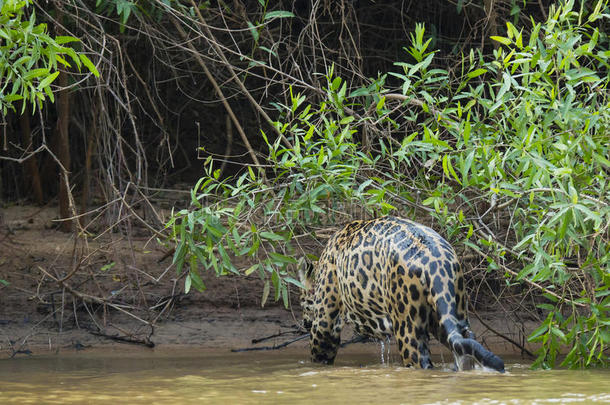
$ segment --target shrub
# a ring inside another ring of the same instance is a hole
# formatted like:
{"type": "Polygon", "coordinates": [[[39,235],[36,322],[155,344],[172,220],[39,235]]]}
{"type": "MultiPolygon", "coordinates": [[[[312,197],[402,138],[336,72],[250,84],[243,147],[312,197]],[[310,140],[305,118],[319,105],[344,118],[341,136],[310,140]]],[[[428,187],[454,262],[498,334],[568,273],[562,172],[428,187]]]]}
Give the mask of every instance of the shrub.
{"type": "Polygon", "coordinates": [[[528,285],[538,293],[537,306],[548,315],[529,340],[541,343],[535,367],[554,367],[560,351],[567,347],[568,353],[561,365],[573,367],[607,365],[610,315],[610,227],[609,184],[610,162],[608,36],[596,26],[607,22],[606,3],[598,1],[592,11],[574,10],[573,0],[552,9],[545,23],[533,23],[529,33],[507,22],[506,36],[492,37],[499,45],[490,61],[472,50],[452,72],[433,67],[435,52],[429,51],[423,26],[418,26],[407,50],[411,61],[395,63],[399,71],[376,77],[366,88],[348,89],[348,84],[328,71],[325,99],[318,103],[307,103],[305,96],[291,93],[292,105],[279,107],[278,131],[284,136],[273,139],[261,133],[269,149],[266,168],[249,169],[235,179],[220,179],[210,159],[206,164],[207,172],[192,191],[193,209],[178,211],[169,223],[178,246],[174,258],[180,272],[185,262],[190,265],[185,285],[203,289],[198,267],[213,268],[217,274],[258,272],[266,282],[263,297],[264,303],[273,284],[276,301],[281,296],[288,304],[288,284],[300,285],[290,274],[303,252],[299,245],[302,235],[315,235],[317,225],[343,221],[348,217],[396,212],[409,217],[427,211],[450,241],[485,258],[490,273],[503,275],[508,283],[528,285]],[[255,263],[247,269],[234,268],[233,257],[251,255],[255,263]]]}

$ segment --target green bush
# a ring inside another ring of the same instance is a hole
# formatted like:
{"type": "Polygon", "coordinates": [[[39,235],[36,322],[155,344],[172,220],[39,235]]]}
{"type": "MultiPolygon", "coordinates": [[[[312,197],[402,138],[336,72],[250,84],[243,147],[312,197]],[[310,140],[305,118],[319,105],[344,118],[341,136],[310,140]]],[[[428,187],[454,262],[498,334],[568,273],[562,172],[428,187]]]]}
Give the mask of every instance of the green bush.
{"type": "Polygon", "coordinates": [[[99,76],[98,71],[86,55],[64,45],[68,43],[79,42],[77,38],[69,36],[57,36],[53,38],[48,35],[46,23],[36,23],[36,16],[34,11],[27,17],[28,1],[6,0],[0,2],[0,109],[5,116],[9,109],[14,110],[14,102],[21,102],[21,114],[25,109],[27,103],[41,108],[47,97],[54,103],[54,96],[51,85],[60,73],[57,69],[59,64],[65,68],[71,68],[70,60],[79,70],[82,64],[95,75],[99,76]]]}
{"type": "Polygon", "coordinates": [[[308,104],[305,96],[291,93],[292,105],[278,107],[281,118],[277,125],[284,138],[271,139],[262,133],[269,149],[267,168],[249,169],[235,179],[220,179],[211,160],[206,163],[207,173],[192,191],[193,209],[177,212],[169,223],[178,246],[174,258],[179,270],[189,263],[186,287],[204,288],[198,268],[213,268],[217,274],[257,272],[265,280],[264,303],[273,284],[276,300],[282,297],[288,304],[288,284],[300,285],[291,275],[300,257],[309,252],[299,247],[303,236],[316,236],[317,227],[361,216],[393,212],[408,216],[428,214],[437,221],[436,227],[456,245],[465,247],[486,260],[489,272],[503,276],[507,283],[527,285],[539,293],[538,307],[549,315],[529,339],[541,345],[534,367],[555,367],[557,357],[562,350],[568,353],[561,365],[572,367],[607,365],[610,315],[610,187],[609,182],[610,164],[608,36],[596,26],[608,22],[607,3],[599,0],[591,12],[575,11],[573,0],[552,9],[545,23],[533,23],[528,32],[507,23],[506,36],[492,38],[500,44],[489,61],[472,50],[452,72],[433,67],[435,52],[429,50],[422,26],[418,26],[407,49],[411,62],[395,63],[399,71],[377,77],[366,88],[348,89],[348,84],[329,71],[324,101],[308,104]],[[251,255],[254,264],[245,270],[234,267],[234,257],[251,255]]]}

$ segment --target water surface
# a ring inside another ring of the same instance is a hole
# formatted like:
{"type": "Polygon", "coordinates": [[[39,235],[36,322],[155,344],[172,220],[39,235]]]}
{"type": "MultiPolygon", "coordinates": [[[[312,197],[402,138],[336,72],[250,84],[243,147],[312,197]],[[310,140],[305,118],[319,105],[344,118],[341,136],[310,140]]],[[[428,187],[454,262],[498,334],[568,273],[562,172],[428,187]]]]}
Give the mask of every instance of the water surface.
{"type": "Polygon", "coordinates": [[[233,353],[223,350],[212,352],[205,351],[92,353],[85,352],[0,360],[0,404],[157,404],[221,403],[226,404],[285,403],[315,403],[443,404],[495,404],[610,403],[610,370],[576,371],[566,370],[532,371],[524,364],[507,361],[507,373],[501,374],[481,371],[453,372],[442,366],[432,371],[404,369],[397,364],[395,358],[389,366],[380,364],[378,358],[370,354],[340,353],[335,366],[320,366],[305,360],[308,355],[303,351],[288,351],[233,353]]]}

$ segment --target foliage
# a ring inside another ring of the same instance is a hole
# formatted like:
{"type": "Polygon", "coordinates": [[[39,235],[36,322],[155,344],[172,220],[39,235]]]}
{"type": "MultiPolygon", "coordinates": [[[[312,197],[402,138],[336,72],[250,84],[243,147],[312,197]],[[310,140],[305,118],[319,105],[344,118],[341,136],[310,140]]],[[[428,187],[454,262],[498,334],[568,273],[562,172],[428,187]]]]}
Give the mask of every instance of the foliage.
{"type": "MultiPolygon", "coordinates": [[[[600,13],[604,3],[600,1],[594,11],[587,15],[573,11],[573,1],[552,10],[546,24],[534,24],[529,39],[507,22],[507,36],[492,38],[504,45],[495,52],[495,60],[484,63],[470,63],[458,91],[447,105],[421,93],[424,99],[431,99],[439,113],[435,125],[432,121],[422,124],[433,140],[442,138],[448,143],[424,159],[434,159],[443,169],[442,184],[450,183],[450,188],[442,187],[424,202],[435,206],[439,222],[462,228],[469,236],[475,230],[476,238],[464,242],[476,251],[487,252],[490,270],[503,269],[516,278],[548,286],[541,291],[550,302],[538,305],[550,314],[529,339],[542,344],[535,366],[552,368],[562,345],[572,348],[562,365],[583,366],[607,363],[606,351],[610,342],[608,327],[610,320],[610,252],[608,248],[610,216],[608,175],[609,171],[610,119],[608,91],[608,37],[592,26],[596,20],[609,17],[600,13]],[[491,231],[487,216],[495,214],[509,229],[504,238],[491,231]],[[476,188],[488,204],[476,208],[471,188],[476,188]],[[471,211],[453,210],[456,204],[471,211]],[[519,271],[510,273],[509,263],[519,271]]],[[[423,147],[408,145],[405,157],[423,147]]]]}
{"type": "Polygon", "coordinates": [[[233,182],[219,177],[219,170],[214,170],[212,159],[206,162],[207,175],[198,182],[190,195],[194,210],[183,210],[175,214],[169,223],[178,242],[174,258],[179,273],[185,263],[190,265],[185,288],[187,292],[191,285],[200,290],[205,289],[198,271],[199,266],[214,270],[218,276],[230,273],[249,275],[256,272],[265,282],[262,301],[264,306],[272,284],[276,301],[281,297],[288,307],[288,284],[302,286],[290,273],[298,262],[294,257],[305,227],[333,220],[335,207],[328,206],[331,202],[357,200],[368,206],[377,207],[378,195],[363,187],[354,189],[355,175],[363,162],[370,162],[369,158],[359,151],[352,138],[354,132],[350,127],[353,117],[334,117],[334,112],[341,111],[337,107],[346,102],[345,85],[339,78],[329,81],[330,105],[323,104],[318,111],[312,111],[310,104],[303,108],[305,97],[299,94],[292,96],[292,105],[285,108],[295,122],[276,125],[281,133],[290,135],[291,147],[284,146],[279,138],[271,144],[266,134],[262,135],[269,148],[268,161],[274,162],[268,174],[250,168],[233,182]],[[246,269],[239,270],[234,266],[232,257],[252,256],[258,262],[246,269]],[[266,181],[266,176],[272,174],[272,181],[266,181]],[[374,193],[375,200],[366,201],[374,193]]]}
{"type": "Polygon", "coordinates": [[[541,345],[536,367],[554,367],[561,348],[568,347],[570,352],[561,365],[573,367],[607,365],[607,352],[610,341],[610,203],[610,164],[608,36],[595,25],[607,17],[605,1],[598,1],[592,12],[576,11],[573,0],[552,9],[546,23],[533,23],[529,35],[507,22],[506,35],[492,38],[500,44],[490,61],[470,51],[456,74],[431,67],[435,52],[429,52],[423,26],[417,27],[407,51],[412,61],[396,63],[400,71],[378,77],[365,87],[348,91],[347,83],[328,72],[325,100],[318,105],[307,104],[303,95],[291,93],[292,105],[280,106],[282,119],[277,128],[282,135],[274,140],[261,133],[269,148],[268,171],[250,169],[235,179],[220,179],[209,160],[206,174],[192,191],[193,209],[177,212],[169,225],[178,244],[174,258],[180,270],[185,262],[190,265],[187,285],[203,288],[197,267],[214,268],[217,274],[258,272],[266,281],[263,303],[273,283],[276,299],[282,296],[287,303],[286,283],[299,284],[291,276],[302,235],[315,234],[315,225],[331,223],[356,205],[369,214],[429,212],[451,240],[486,258],[489,272],[500,272],[515,286],[529,285],[546,298],[538,306],[549,315],[529,339],[541,345]],[[252,255],[258,262],[248,269],[237,269],[233,264],[233,256],[252,255]],[[394,81],[400,90],[393,93],[387,84],[394,81]]]}
{"type": "Polygon", "coordinates": [[[54,98],[51,86],[59,74],[58,63],[65,68],[72,67],[66,56],[80,69],[82,64],[96,76],[100,75],[94,65],[84,53],[78,53],[73,49],[63,45],[80,41],[72,36],[57,36],[53,38],[48,35],[46,24],[36,22],[36,16],[33,10],[28,19],[26,12],[29,5],[28,1],[7,0],[0,2],[0,108],[5,116],[9,109],[13,110],[15,102],[23,100],[21,112],[25,111],[26,101],[41,108],[47,96],[52,103],[54,98]]]}

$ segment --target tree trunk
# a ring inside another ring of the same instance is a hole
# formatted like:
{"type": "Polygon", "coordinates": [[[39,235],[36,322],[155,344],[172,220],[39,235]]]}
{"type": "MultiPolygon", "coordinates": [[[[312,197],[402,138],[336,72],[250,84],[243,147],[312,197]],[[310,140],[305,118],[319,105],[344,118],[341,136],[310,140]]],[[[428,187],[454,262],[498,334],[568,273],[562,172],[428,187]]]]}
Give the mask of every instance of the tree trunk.
{"type": "MultiPolygon", "coordinates": [[[[33,155],[24,162],[25,166],[25,173],[30,183],[32,193],[34,201],[39,205],[43,205],[43,194],[37,159],[36,155],[33,155]]],[[[32,145],[32,139],[30,121],[30,114],[31,110],[28,106],[23,113],[19,116],[21,131],[22,145],[26,153],[30,152],[34,149],[32,145]]]]}
{"type": "MultiPolygon", "coordinates": [[[[82,184],[81,205],[81,215],[88,211],[87,210],[89,203],[90,195],[92,159],[96,149],[99,132],[99,128],[97,124],[97,119],[100,109],[100,105],[97,99],[93,96],[92,101],[92,108],[93,118],[91,122],[91,131],[85,135],[87,138],[87,148],[85,160],[85,165],[84,176],[82,184]]],[[[87,217],[83,216],[80,219],[80,224],[84,225],[87,217]]]]}

